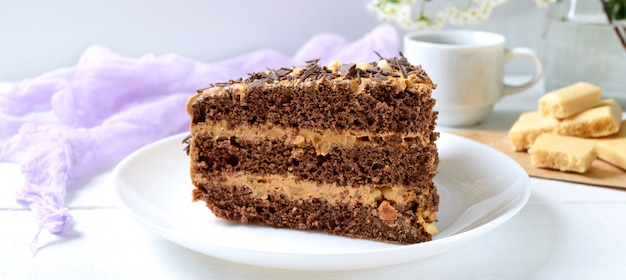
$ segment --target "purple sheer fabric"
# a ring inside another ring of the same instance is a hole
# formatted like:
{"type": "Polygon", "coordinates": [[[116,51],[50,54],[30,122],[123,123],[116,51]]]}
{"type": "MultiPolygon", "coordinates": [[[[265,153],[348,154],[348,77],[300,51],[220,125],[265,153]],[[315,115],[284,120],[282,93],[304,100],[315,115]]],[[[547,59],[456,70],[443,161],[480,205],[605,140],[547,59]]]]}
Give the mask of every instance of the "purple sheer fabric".
{"type": "Polygon", "coordinates": [[[0,161],[21,163],[25,184],[17,187],[17,200],[30,208],[40,226],[54,234],[63,233],[71,224],[73,219],[65,204],[66,189],[69,185],[104,168],[111,167],[123,158],[140,147],[162,138],[188,129],[189,119],[185,111],[186,99],[197,90],[215,82],[222,82],[269,68],[304,65],[306,60],[319,57],[322,65],[334,59],[349,62],[372,61],[378,59],[375,51],[384,57],[397,56],[399,49],[398,35],[393,27],[385,25],[378,27],[358,40],[351,42],[336,34],[326,33],[314,36],[291,58],[272,50],[261,50],[213,63],[200,63],[173,54],[161,56],[148,55],[138,58],[122,57],[101,46],[92,46],[84,52],[75,66],[52,71],[35,78],[0,87],[0,161]]]}

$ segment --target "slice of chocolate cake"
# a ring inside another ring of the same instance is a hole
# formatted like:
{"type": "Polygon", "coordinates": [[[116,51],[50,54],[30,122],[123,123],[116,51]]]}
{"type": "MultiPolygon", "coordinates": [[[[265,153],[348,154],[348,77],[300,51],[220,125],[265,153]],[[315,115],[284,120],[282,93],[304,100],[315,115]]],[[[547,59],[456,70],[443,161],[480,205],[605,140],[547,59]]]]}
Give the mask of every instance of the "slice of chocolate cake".
{"type": "Polygon", "coordinates": [[[220,83],[199,91],[188,100],[187,109],[191,119],[188,153],[191,161],[191,178],[194,185],[193,200],[203,200],[217,217],[246,224],[265,224],[273,227],[323,231],[331,234],[403,244],[411,244],[430,240],[437,231],[435,224],[439,200],[433,181],[439,160],[435,141],[439,134],[434,131],[437,112],[433,111],[435,101],[430,95],[435,86],[421,67],[410,65],[403,56],[370,63],[342,64],[337,61],[321,67],[315,59],[302,68],[284,68],[251,74],[247,79],[220,83]]]}

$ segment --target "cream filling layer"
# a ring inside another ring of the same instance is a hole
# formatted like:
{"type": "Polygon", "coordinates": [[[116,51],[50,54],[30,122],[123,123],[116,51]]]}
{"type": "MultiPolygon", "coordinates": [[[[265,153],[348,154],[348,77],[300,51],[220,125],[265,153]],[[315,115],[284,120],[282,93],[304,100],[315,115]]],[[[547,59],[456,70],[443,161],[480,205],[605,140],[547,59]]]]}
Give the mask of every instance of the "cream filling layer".
{"type": "Polygon", "coordinates": [[[211,133],[216,140],[219,137],[234,137],[241,139],[256,141],[266,139],[274,140],[285,139],[285,144],[290,144],[297,147],[304,147],[307,143],[311,143],[315,148],[318,155],[326,155],[333,146],[341,146],[347,148],[352,148],[358,145],[370,145],[377,139],[386,139],[394,137],[400,140],[399,145],[404,145],[414,147],[421,147],[430,145],[434,145],[429,138],[424,132],[406,133],[393,133],[375,134],[364,131],[344,131],[339,133],[332,130],[322,130],[318,131],[309,129],[296,129],[273,126],[268,124],[252,126],[245,124],[229,129],[226,121],[222,121],[215,123],[198,124],[192,127],[192,134],[197,133],[211,133]]]}
{"type": "MultiPolygon", "coordinates": [[[[302,200],[313,198],[323,199],[332,204],[350,204],[359,203],[377,208],[379,217],[383,220],[395,220],[399,214],[392,204],[403,205],[412,201],[423,201],[429,199],[420,199],[431,195],[429,189],[420,194],[417,194],[397,185],[364,185],[356,187],[341,187],[334,184],[320,184],[304,180],[297,180],[291,175],[283,176],[274,174],[261,176],[243,173],[224,174],[225,185],[241,185],[248,186],[255,197],[265,200],[272,194],[283,194],[293,199],[302,200]]],[[[436,210],[426,207],[419,207],[415,214],[419,222],[429,234],[437,234],[437,229],[433,224],[425,221],[437,221],[436,210]]]]}

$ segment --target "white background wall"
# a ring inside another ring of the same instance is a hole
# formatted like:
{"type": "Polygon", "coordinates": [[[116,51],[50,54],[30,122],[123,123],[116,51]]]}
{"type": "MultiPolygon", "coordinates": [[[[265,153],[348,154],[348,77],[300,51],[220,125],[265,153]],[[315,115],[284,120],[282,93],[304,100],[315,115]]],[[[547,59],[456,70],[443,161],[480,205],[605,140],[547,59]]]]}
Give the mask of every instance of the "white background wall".
{"type": "MultiPolygon", "coordinates": [[[[283,0],[248,1],[243,0],[225,1],[197,0],[110,0],[106,1],[86,0],[58,0],[54,1],[34,0],[1,0],[0,5],[0,81],[11,81],[32,77],[57,68],[74,65],[78,57],[91,44],[101,44],[120,54],[135,57],[148,53],[162,54],[176,53],[192,59],[207,62],[230,57],[260,48],[273,48],[290,55],[311,36],[320,32],[336,32],[352,40],[359,38],[379,24],[375,16],[364,9],[367,0],[327,0],[305,1],[283,0]]],[[[498,7],[488,22],[470,28],[494,31],[507,36],[509,46],[528,46],[540,51],[542,29],[545,11],[536,7],[532,0],[509,0],[508,4],[498,7]]],[[[511,72],[526,72],[529,68],[523,63],[516,63],[506,69],[511,72]]],[[[429,5],[429,9],[435,9],[449,0],[439,0],[429,5]]]]}

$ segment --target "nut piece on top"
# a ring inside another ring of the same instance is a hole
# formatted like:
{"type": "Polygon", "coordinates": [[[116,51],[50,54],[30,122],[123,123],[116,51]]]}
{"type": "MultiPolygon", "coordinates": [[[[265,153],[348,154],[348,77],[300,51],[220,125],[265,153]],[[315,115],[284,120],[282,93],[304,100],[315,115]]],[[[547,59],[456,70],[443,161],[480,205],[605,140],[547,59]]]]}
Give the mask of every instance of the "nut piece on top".
{"type": "Polygon", "coordinates": [[[543,116],[551,116],[555,118],[562,119],[572,116],[585,110],[591,108],[598,106],[600,104],[602,92],[601,88],[592,84],[584,82],[578,82],[578,83],[550,92],[540,98],[538,102],[539,110],[543,116]]]}

